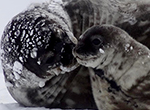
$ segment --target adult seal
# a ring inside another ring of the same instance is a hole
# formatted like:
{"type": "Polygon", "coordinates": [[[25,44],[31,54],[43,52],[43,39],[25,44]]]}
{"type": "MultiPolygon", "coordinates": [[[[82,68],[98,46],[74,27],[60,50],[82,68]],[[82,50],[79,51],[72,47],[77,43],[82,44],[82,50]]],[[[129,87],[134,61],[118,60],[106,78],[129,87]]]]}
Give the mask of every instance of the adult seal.
{"type": "Polygon", "coordinates": [[[87,70],[83,67],[79,66],[72,54],[72,49],[77,42],[76,38],[74,37],[72,25],[70,18],[65,9],[62,2],[57,2],[52,0],[48,3],[36,4],[32,5],[26,10],[17,15],[9,22],[4,31],[1,42],[1,47],[2,51],[1,55],[2,65],[3,70],[7,87],[10,93],[15,100],[19,103],[25,106],[42,106],[52,108],[96,108],[94,100],[92,95],[89,77],[88,75],[83,75],[81,71],[86,72],[87,70]]]}

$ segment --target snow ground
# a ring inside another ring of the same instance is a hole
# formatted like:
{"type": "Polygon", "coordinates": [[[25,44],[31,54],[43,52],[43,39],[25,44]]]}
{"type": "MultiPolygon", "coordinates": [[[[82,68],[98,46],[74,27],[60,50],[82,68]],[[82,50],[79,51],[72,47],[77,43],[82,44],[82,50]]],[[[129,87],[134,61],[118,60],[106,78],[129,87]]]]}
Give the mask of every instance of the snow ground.
{"type": "MultiPolygon", "coordinates": [[[[49,109],[43,108],[41,107],[41,108],[26,108],[26,107],[22,107],[18,104],[17,103],[14,103],[14,104],[0,104],[0,110],[49,110],[49,109]]],[[[54,110],[54,109],[51,109],[51,110],[54,110]]],[[[57,110],[59,110],[58,108],[57,110]]],[[[56,109],[55,110],[56,110],[56,109]]]]}

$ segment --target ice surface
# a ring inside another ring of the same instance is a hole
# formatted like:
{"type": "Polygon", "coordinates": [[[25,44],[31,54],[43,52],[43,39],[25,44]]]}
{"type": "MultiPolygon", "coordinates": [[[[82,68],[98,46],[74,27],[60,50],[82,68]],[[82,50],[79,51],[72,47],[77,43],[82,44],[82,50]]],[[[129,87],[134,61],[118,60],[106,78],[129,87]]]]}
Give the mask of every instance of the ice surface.
{"type": "MultiPolygon", "coordinates": [[[[63,110],[63,109],[48,109],[48,108],[44,108],[44,107],[24,107],[16,103],[11,103],[11,104],[0,104],[0,110],[63,110]]],[[[75,110],[75,109],[67,109],[67,110],[75,110]]],[[[79,109],[79,110],[87,110],[87,109],[79,109]]],[[[64,109],[64,110],[66,110],[64,109]]]]}
{"type": "MultiPolygon", "coordinates": [[[[48,109],[47,109],[43,107],[39,108],[41,107],[23,107],[20,105],[16,103],[11,103],[13,104],[0,104],[0,110],[50,110],[48,109]]],[[[54,109],[57,110],[61,110],[59,109],[54,109]]],[[[52,110],[54,110],[53,108],[52,110]]]]}

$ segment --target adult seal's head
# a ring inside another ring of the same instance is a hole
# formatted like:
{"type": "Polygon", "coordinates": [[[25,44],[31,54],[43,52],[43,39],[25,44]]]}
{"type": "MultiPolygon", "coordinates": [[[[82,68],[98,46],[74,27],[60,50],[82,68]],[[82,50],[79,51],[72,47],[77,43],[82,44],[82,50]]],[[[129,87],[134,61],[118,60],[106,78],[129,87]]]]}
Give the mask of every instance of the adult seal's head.
{"type": "MultiPolygon", "coordinates": [[[[49,96],[53,95],[53,92],[45,92],[44,94],[40,93],[43,91],[51,91],[51,87],[54,91],[58,91],[52,87],[53,83],[56,89],[62,82],[61,89],[66,84],[65,81],[68,81],[69,77],[68,76],[72,73],[66,74],[76,69],[78,65],[72,54],[72,49],[76,43],[76,38],[73,36],[72,31],[71,23],[67,14],[63,8],[61,3],[58,3],[52,0],[49,4],[47,3],[37,4],[31,5],[28,9],[21,13],[17,15],[9,22],[4,31],[3,35],[1,39],[1,54],[2,66],[4,74],[6,84],[9,91],[12,96],[17,102],[26,106],[52,106],[53,98],[54,100],[57,96],[50,98],[49,96]],[[62,77],[65,78],[62,80],[57,80],[62,77]],[[63,77],[63,73],[66,73],[63,77]],[[55,82],[61,82],[56,84],[55,82]]],[[[57,101],[56,103],[57,107],[57,101]]]]}
{"type": "MultiPolygon", "coordinates": [[[[49,4],[43,4],[41,5],[36,5],[29,8],[28,10],[21,13],[14,17],[9,23],[5,29],[4,33],[2,37],[1,45],[2,53],[2,62],[4,70],[5,70],[9,67],[7,67],[3,65],[9,64],[11,67],[16,61],[20,63],[26,68],[40,77],[44,77],[48,75],[64,73],[73,70],[75,67],[75,61],[72,54],[72,49],[75,45],[76,41],[76,39],[71,32],[71,27],[69,21],[69,19],[67,19],[67,14],[65,17],[57,15],[55,11],[53,13],[52,9],[50,9],[54,7],[47,5],[49,4]]],[[[60,5],[58,4],[55,3],[56,5],[60,5]]],[[[50,5],[54,5],[54,3],[53,4],[50,5]]],[[[58,8],[57,11],[59,11],[58,8]]],[[[63,14],[63,9],[62,12],[63,14]]]]}

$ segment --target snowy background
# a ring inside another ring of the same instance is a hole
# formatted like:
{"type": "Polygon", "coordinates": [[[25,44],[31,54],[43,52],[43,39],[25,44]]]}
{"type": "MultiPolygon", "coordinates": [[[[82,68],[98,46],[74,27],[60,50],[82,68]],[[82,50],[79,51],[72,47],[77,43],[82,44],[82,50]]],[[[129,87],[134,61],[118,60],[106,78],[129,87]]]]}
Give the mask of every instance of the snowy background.
{"type": "MultiPolygon", "coordinates": [[[[27,8],[31,3],[35,3],[40,2],[47,1],[49,0],[0,0],[0,38],[1,38],[3,31],[8,22],[16,15],[27,8]]],[[[3,74],[1,66],[1,61],[0,63],[0,110],[47,110],[49,109],[41,108],[24,108],[17,104],[10,95],[7,90],[5,85],[4,80],[3,74]]]]}

